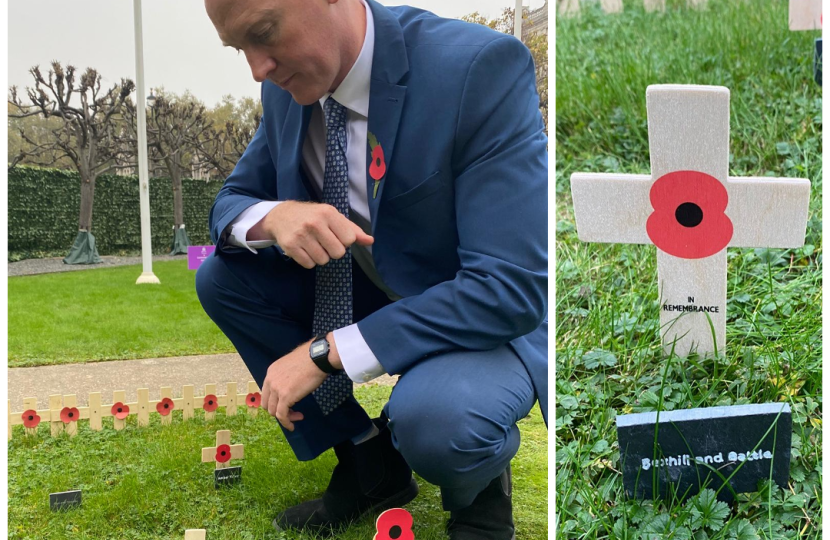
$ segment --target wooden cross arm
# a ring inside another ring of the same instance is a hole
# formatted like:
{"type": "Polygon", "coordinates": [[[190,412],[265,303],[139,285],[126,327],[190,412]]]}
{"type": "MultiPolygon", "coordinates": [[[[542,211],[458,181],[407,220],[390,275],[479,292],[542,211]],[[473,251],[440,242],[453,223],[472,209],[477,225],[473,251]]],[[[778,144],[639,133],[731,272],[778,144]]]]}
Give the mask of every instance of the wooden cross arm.
{"type": "Polygon", "coordinates": [[[652,210],[649,198],[649,192],[652,182],[651,175],[641,175],[610,173],[573,173],[571,177],[571,187],[578,239],[584,242],[618,243],[635,244],[652,244],[646,232],[645,223],[652,210]]]}
{"type": "MultiPolygon", "coordinates": [[[[726,212],[733,224],[733,236],[728,247],[794,248],[803,245],[809,208],[810,182],[806,179],[755,177],[728,177],[726,184],[729,200],[726,212]]],[[[649,198],[652,181],[650,175],[634,175],[607,173],[574,173],[570,178],[578,238],[585,242],[652,244],[646,232],[646,221],[653,210],[649,198]]]]}
{"type": "MultiPolygon", "coordinates": [[[[217,447],[210,447],[206,448],[202,448],[201,462],[215,462],[216,453],[217,447]]],[[[244,459],[244,445],[240,444],[235,445],[230,445],[231,460],[244,459]]]]}
{"type": "Polygon", "coordinates": [[[806,179],[790,178],[747,177],[729,177],[727,184],[729,202],[726,213],[733,222],[734,232],[728,247],[787,248],[795,248],[804,245],[810,198],[810,181],[806,179]]]}

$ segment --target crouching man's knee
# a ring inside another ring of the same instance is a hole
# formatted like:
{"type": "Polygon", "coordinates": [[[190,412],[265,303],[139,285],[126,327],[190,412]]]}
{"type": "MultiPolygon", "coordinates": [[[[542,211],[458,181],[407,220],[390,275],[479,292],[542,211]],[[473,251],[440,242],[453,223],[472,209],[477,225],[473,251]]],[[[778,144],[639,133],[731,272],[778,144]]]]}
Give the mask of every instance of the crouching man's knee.
{"type": "Polygon", "coordinates": [[[462,395],[455,394],[436,399],[434,395],[422,400],[417,399],[424,393],[408,393],[405,387],[401,387],[402,380],[394,391],[386,410],[390,420],[389,425],[395,445],[415,472],[429,482],[444,488],[461,488],[475,484],[483,486],[503,470],[518,450],[520,442],[519,431],[515,424],[505,425],[496,420],[484,416],[467,407],[462,395]]]}

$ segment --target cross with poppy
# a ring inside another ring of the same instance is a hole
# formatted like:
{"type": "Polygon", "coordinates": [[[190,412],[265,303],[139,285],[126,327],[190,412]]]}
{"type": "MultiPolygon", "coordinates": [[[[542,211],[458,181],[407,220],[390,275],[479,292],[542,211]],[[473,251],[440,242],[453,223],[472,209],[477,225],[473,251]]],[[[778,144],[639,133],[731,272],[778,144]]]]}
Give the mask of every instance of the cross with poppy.
{"type": "Polygon", "coordinates": [[[657,246],[658,290],[660,301],[660,326],[664,352],[685,356],[692,352],[706,354],[725,350],[727,247],[794,248],[804,245],[811,183],[806,179],[755,177],[729,177],[729,89],[722,87],[687,85],[651,85],[646,91],[651,168],[651,175],[575,173],[570,178],[578,238],[587,242],[653,244],[657,246]]]}
{"type": "Polygon", "coordinates": [[[203,463],[212,461],[216,463],[216,469],[222,469],[230,467],[229,460],[244,459],[244,445],[240,444],[230,445],[230,430],[221,430],[216,433],[216,447],[202,448],[202,453],[201,460],[203,463]]]}
{"type": "Polygon", "coordinates": [[[789,28],[791,31],[812,30],[820,30],[822,27],[822,0],[790,0],[789,5],[789,28]]]}

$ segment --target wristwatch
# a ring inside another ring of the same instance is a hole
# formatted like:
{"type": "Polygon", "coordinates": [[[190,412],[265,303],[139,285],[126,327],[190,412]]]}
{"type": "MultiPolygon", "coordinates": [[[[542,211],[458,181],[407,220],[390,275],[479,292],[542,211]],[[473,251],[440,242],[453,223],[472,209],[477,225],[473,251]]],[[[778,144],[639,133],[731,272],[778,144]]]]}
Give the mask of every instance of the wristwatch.
{"type": "Polygon", "coordinates": [[[316,337],[311,343],[309,351],[310,357],[320,370],[321,369],[324,373],[330,374],[338,371],[329,362],[328,357],[330,350],[330,346],[326,338],[326,334],[323,334],[316,337]]]}

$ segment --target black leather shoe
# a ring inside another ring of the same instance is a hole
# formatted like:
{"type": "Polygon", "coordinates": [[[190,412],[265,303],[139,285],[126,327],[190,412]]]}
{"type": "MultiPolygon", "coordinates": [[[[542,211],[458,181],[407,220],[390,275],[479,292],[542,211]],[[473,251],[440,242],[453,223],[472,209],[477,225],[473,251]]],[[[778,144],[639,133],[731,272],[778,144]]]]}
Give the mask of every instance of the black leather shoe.
{"type": "Polygon", "coordinates": [[[277,531],[292,529],[315,532],[319,534],[330,534],[340,527],[357,520],[370,513],[379,513],[391,508],[401,507],[415,498],[420,490],[412,475],[412,470],[398,451],[394,448],[385,419],[373,419],[380,432],[375,437],[357,446],[348,441],[337,445],[334,449],[339,461],[333,472],[328,487],[321,498],[305,502],[285,510],[274,519],[273,524],[277,531]]]}
{"type": "Polygon", "coordinates": [[[460,510],[452,511],[447,526],[447,531],[451,540],[515,540],[515,529],[512,517],[512,476],[509,464],[507,468],[486,487],[475,499],[471,505],[460,510]]]}

